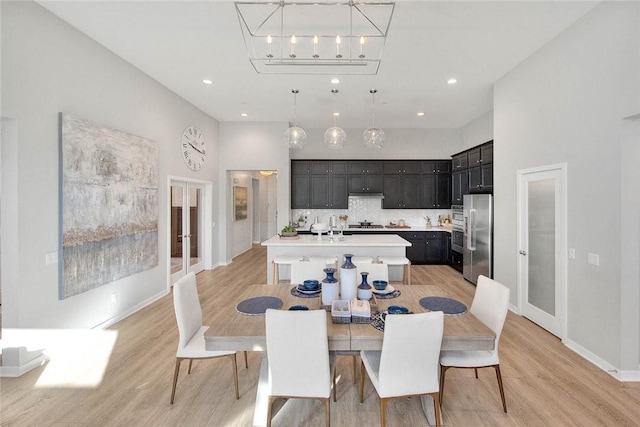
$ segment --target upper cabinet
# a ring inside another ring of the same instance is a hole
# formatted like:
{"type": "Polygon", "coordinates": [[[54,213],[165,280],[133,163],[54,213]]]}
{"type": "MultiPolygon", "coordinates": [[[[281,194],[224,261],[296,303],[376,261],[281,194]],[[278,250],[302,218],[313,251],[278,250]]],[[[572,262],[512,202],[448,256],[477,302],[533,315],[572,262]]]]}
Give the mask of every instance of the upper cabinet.
{"type": "Polygon", "coordinates": [[[363,194],[380,193],[384,194],[383,209],[449,209],[451,202],[451,162],[447,160],[291,160],[291,208],[296,209],[348,209],[348,194],[363,194]]]}
{"type": "Polygon", "coordinates": [[[384,199],[383,200],[383,209],[411,209],[424,208],[424,204],[422,196],[424,189],[424,185],[421,174],[421,161],[409,160],[405,161],[384,161],[383,168],[384,173],[383,188],[384,199]]]}
{"type": "Polygon", "coordinates": [[[462,195],[470,193],[491,193],[493,189],[493,140],[486,143],[461,153],[452,156],[452,167],[453,171],[452,176],[452,204],[462,204],[462,195]]]}
{"type": "Polygon", "coordinates": [[[348,161],[348,193],[382,193],[383,189],[382,181],[383,181],[383,161],[348,161]]]}

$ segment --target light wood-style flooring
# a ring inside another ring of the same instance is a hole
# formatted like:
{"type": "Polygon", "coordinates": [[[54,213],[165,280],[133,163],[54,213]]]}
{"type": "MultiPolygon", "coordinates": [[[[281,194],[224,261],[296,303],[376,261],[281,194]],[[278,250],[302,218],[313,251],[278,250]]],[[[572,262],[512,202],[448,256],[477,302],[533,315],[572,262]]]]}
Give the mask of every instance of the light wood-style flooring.
{"type": "MultiPolygon", "coordinates": [[[[96,380],[88,367],[100,365],[99,345],[87,354],[72,354],[75,362],[60,372],[48,372],[60,365],[54,360],[16,379],[3,378],[1,382],[0,425],[5,426],[251,426],[260,361],[260,353],[249,353],[249,369],[245,369],[239,356],[240,401],[234,399],[230,362],[226,358],[194,362],[191,375],[186,375],[186,363],[180,375],[174,405],[168,404],[178,337],[171,294],[102,332],[118,335],[112,350],[103,356],[106,368],[102,377],[96,380]],[[42,378],[58,378],[48,382],[42,378]]],[[[640,383],[620,383],[561,344],[559,340],[524,318],[509,312],[500,344],[501,365],[509,413],[503,414],[494,370],[479,370],[479,379],[474,379],[473,370],[450,370],[447,374],[443,411],[444,423],[448,426],[640,426],[640,383]]],[[[229,300],[236,300],[245,285],[265,282],[266,250],[259,245],[235,258],[231,265],[199,274],[198,283],[204,317],[229,300]]],[[[353,382],[350,357],[338,358],[338,402],[331,404],[332,426],[379,426],[379,401],[370,382],[365,382],[365,402],[358,404],[358,389],[353,382]]],[[[412,266],[412,282],[427,284],[435,283],[452,289],[459,300],[470,304],[475,288],[448,266],[412,266]]],[[[321,403],[308,400],[290,400],[274,416],[273,426],[324,426],[324,413],[321,403]]],[[[395,399],[387,406],[388,426],[427,426],[418,399],[395,399]]]]}

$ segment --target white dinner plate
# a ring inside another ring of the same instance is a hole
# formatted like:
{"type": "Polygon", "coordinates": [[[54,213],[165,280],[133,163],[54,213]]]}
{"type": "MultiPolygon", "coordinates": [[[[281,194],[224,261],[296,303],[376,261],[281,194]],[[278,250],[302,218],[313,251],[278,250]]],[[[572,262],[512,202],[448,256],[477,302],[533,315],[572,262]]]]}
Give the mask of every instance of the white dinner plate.
{"type": "Polygon", "coordinates": [[[376,294],[383,295],[385,295],[394,292],[395,290],[392,285],[388,284],[386,288],[383,290],[378,290],[374,288],[372,288],[372,292],[376,294]]]}

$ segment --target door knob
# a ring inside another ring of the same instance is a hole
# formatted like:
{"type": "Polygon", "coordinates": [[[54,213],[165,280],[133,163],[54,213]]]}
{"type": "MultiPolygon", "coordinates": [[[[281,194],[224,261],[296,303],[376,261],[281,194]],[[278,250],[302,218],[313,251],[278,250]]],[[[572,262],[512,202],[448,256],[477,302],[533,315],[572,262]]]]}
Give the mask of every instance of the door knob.
{"type": "Polygon", "coordinates": [[[526,251],[522,250],[521,250],[518,252],[522,255],[527,255],[526,251]]]}

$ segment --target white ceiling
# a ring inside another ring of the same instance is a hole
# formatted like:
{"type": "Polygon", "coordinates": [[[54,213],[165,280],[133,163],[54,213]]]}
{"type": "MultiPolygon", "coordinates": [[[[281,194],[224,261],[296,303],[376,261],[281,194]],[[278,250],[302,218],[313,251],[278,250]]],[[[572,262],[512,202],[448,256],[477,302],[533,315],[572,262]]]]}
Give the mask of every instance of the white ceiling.
{"type": "MultiPolygon", "coordinates": [[[[477,1],[400,1],[396,5],[379,72],[371,76],[341,75],[335,109],[341,113],[338,124],[346,128],[365,128],[371,125],[372,116],[370,88],[376,88],[376,124],[383,128],[458,128],[493,108],[493,83],[591,9],[597,3],[582,1],[497,1],[493,2],[477,1]],[[445,82],[453,76],[459,80],[455,86],[445,82]],[[425,111],[423,118],[416,115],[417,111],[425,111]]],[[[249,62],[234,5],[232,1],[39,1],[40,4],[213,117],[220,121],[293,121],[293,87],[300,90],[297,100],[297,121],[300,126],[308,128],[326,128],[332,124],[333,99],[330,91],[333,86],[328,75],[273,75],[257,74],[249,62]],[[208,87],[201,82],[206,77],[216,82],[208,87]]]]}

